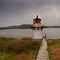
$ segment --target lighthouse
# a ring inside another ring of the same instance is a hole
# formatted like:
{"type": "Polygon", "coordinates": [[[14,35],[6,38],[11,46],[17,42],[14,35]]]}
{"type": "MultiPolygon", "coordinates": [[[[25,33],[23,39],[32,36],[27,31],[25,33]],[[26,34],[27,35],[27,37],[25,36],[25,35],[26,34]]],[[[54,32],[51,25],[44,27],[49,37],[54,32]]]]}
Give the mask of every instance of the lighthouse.
{"type": "Polygon", "coordinates": [[[43,38],[42,33],[42,28],[41,30],[42,25],[41,24],[41,20],[42,19],[38,18],[38,14],[34,20],[33,18],[33,34],[32,38],[35,39],[42,39],[43,38]]]}

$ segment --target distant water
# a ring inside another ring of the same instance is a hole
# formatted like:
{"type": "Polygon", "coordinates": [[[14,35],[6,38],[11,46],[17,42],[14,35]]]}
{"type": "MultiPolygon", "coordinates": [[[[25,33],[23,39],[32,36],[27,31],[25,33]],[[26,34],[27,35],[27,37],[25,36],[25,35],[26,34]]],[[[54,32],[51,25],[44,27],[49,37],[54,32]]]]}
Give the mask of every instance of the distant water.
{"type": "Polygon", "coordinates": [[[17,38],[21,38],[28,37],[32,37],[32,30],[30,29],[10,29],[6,30],[0,30],[0,36],[6,37],[17,38]]]}
{"type": "Polygon", "coordinates": [[[45,28],[44,27],[43,32],[47,34],[46,35],[47,39],[60,39],[60,28],[45,28]]]}
{"type": "MultiPolygon", "coordinates": [[[[6,37],[17,38],[32,37],[32,29],[9,29],[7,30],[0,30],[0,36],[6,37]]],[[[60,28],[44,28],[43,31],[43,33],[47,33],[46,34],[47,39],[59,39],[60,37],[60,28]]]]}

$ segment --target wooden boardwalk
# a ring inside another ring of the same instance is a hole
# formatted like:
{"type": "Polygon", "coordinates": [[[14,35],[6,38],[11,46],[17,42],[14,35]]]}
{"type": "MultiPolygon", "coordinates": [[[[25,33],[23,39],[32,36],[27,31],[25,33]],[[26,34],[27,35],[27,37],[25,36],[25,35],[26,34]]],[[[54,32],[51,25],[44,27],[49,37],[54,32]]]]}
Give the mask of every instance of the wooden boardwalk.
{"type": "Polygon", "coordinates": [[[49,57],[47,49],[47,44],[46,39],[43,39],[42,44],[39,51],[37,58],[37,60],[49,60],[49,57]]]}

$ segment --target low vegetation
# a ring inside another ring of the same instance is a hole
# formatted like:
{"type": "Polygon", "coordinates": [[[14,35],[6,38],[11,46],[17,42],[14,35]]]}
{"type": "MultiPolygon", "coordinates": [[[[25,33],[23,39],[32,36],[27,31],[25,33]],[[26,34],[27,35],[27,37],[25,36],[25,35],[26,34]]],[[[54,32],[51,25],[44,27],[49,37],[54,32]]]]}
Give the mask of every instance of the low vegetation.
{"type": "Polygon", "coordinates": [[[0,27],[0,30],[9,29],[28,29],[32,28],[32,24],[21,24],[23,25],[12,26],[4,27],[0,27]]]}
{"type": "MultiPolygon", "coordinates": [[[[34,26],[31,24],[21,24],[23,25],[12,26],[4,27],[0,27],[0,30],[9,29],[30,29],[34,26]]],[[[40,28],[60,28],[60,26],[43,26],[40,28]]]]}
{"type": "Polygon", "coordinates": [[[51,60],[60,60],[60,39],[56,39],[58,40],[48,40],[48,48],[50,59],[51,60]]]}
{"type": "Polygon", "coordinates": [[[32,39],[30,38],[17,39],[11,38],[0,37],[0,60],[36,60],[36,59],[38,52],[39,49],[41,44],[41,40],[36,41],[32,41],[32,39]]]}

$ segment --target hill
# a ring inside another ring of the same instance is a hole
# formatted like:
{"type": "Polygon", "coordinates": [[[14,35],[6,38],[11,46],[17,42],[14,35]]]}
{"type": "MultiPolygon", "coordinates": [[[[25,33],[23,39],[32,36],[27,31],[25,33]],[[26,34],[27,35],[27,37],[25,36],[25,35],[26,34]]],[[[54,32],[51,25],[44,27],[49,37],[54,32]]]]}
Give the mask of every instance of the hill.
{"type": "MultiPolygon", "coordinates": [[[[21,24],[23,25],[12,26],[4,27],[0,27],[0,30],[7,29],[28,29],[32,28],[32,24],[21,24]]],[[[43,26],[40,28],[60,28],[60,26],[43,26]]]]}
{"type": "Polygon", "coordinates": [[[0,27],[0,30],[5,29],[28,29],[32,27],[32,24],[22,24],[24,25],[12,26],[4,27],[0,27]]]}

